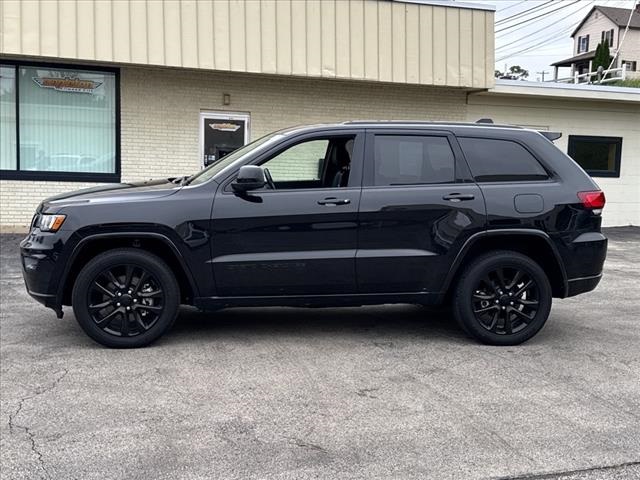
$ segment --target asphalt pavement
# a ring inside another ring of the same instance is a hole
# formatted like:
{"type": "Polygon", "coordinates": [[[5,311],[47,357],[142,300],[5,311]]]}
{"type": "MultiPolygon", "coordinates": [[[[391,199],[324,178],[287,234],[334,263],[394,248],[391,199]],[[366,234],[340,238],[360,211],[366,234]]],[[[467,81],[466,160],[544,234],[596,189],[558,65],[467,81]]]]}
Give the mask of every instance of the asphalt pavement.
{"type": "Polygon", "coordinates": [[[609,229],[610,244],[604,279],[594,293],[554,302],[549,322],[535,338],[520,347],[484,347],[465,337],[445,311],[436,312],[415,306],[387,306],[334,309],[301,309],[287,308],[231,309],[209,315],[185,307],[174,329],[152,347],[135,350],[110,350],[93,343],[80,329],[68,307],[62,320],[26,295],[17,254],[18,235],[0,235],[0,479],[420,479],[624,479],[640,477],[640,228],[609,229]]]}

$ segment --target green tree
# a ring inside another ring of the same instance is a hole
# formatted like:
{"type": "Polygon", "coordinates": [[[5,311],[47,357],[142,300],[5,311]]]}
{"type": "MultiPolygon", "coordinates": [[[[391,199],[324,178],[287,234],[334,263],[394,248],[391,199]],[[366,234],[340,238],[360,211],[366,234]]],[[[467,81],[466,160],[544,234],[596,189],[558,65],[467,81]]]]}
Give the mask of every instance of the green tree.
{"type": "Polygon", "coordinates": [[[599,43],[596,49],[596,52],[592,64],[592,71],[597,71],[599,66],[602,66],[605,71],[609,67],[611,60],[609,45],[606,38],[603,43],[599,43]]]}
{"type": "Polygon", "coordinates": [[[516,77],[513,79],[522,79],[526,78],[530,75],[529,74],[528,70],[524,69],[518,65],[514,65],[516,66],[511,66],[509,69],[509,73],[512,77],[516,77]]]}
{"type": "Polygon", "coordinates": [[[524,69],[519,65],[515,65],[508,68],[505,72],[501,72],[498,70],[494,70],[494,76],[501,79],[520,80],[527,78],[529,74],[528,70],[524,69]]]}

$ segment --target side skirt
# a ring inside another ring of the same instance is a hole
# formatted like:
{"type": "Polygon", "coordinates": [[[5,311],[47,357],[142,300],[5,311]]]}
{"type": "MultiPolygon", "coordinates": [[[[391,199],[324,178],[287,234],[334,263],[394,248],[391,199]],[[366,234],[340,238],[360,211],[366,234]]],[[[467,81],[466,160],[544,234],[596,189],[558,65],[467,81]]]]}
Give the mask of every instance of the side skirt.
{"type": "Polygon", "coordinates": [[[333,307],[390,304],[413,304],[436,305],[442,302],[443,295],[437,293],[419,292],[409,293],[368,294],[334,295],[309,295],[287,296],[248,296],[226,297],[198,297],[194,299],[193,305],[203,310],[213,310],[230,307],[290,306],[295,307],[333,307]]]}

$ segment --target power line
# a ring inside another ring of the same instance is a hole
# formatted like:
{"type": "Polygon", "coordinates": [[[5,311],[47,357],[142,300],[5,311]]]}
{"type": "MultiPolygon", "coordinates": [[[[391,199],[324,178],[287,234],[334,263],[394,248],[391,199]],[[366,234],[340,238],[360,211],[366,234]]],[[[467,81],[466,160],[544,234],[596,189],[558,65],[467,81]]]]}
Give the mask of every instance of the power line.
{"type": "Polygon", "coordinates": [[[536,16],[532,18],[524,20],[518,23],[496,30],[495,33],[498,33],[515,27],[538,19],[563,9],[580,2],[580,0],[574,0],[572,3],[564,4],[557,8],[552,10],[547,11],[536,16]]]}
{"type": "Polygon", "coordinates": [[[526,2],[528,0],[520,0],[520,1],[514,4],[508,6],[503,9],[497,11],[501,13],[508,10],[514,7],[526,2]]]}
{"type": "MultiPolygon", "coordinates": [[[[509,53],[495,60],[497,62],[532,50],[532,49],[558,41],[558,38],[548,38],[548,39],[516,52],[509,53]]],[[[561,35],[569,32],[576,26],[573,25],[560,32],[556,35],[561,35]]]]}
{"type": "MultiPolygon", "coordinates": [[[[530,51],[542,46],[548,45],[558,41],[556,38],[552,38],[543,41],[531,46],[524,49],[518,51],[505,54],[500,57],[501,58],[496,59],[496,62],[522,54],[530,51]]],[[[570,31],[568,28],[566,31],[570,31]]]]}
{"type": "Polygon", "coordinates": [[[513,20],[514,19],[520,17],[529,13],[536,10],[540,9],[546,5],[553,2],[553,0],[549,0],[542,4],[539,4],[531,8],[524,10],[513,15],[500,20],[495,22],[497,24],[496,25],[513,20]]]}
{"type": "MultiPolygon", "coordinates": [[[[530,33],[528,33],[519,39],[510,42],[510,44],[514,44],[521,40],[526,39],[552,26],[557,26],[557,23],[550,23],[550,24],[540,29],[530,33]]],[[[567,15],[573,15],[577,13],[581,10],[585,8],[589,8],[596,0],[592,0],[588,2],[582,2],[578,9],[567,15]]],[[[503,33],[500,35],[496,35],[496,39],[505,37],[510,33],[503,33]]],[[[500,47],[497,47],[497,49],[505,47],[504,46],[500,47]]]]}

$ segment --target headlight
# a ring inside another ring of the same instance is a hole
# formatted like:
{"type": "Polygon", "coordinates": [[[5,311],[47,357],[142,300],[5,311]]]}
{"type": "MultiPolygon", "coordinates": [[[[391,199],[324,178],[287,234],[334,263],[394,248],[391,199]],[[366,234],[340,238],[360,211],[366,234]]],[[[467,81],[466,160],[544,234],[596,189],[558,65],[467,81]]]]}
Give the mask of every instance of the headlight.
{"type": "Polygon", "coordinates": [[[55,232],[59,230],[63,223],[67,215],[56,214],[58,215],[41,215],[34,221],[34,226],[45,232],[55,232]]]}

